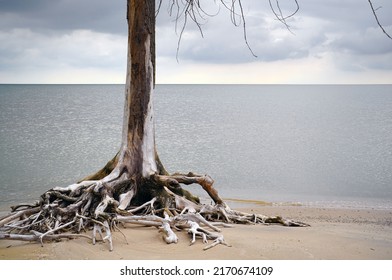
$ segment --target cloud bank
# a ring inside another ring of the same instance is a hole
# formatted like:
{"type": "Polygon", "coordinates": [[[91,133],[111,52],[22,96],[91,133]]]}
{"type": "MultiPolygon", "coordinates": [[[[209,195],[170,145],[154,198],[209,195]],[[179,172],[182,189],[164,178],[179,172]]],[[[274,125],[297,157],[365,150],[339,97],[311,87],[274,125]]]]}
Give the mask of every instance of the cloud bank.
{"type": "MultiPolygon", "coordinates": [[[[267,1],[242,0],[246,23],[246,33],[249,45],[257,57],[253,56],[245,44],[243,28],[232,25],[229,11],[209,0],[201,1],[206,11],[217,16],[207,17],[202,21],[203,39],[197,26],[189,21],[182,35],[178,53],[177,49],[182,22],[175,23],[174,17],[169,15],[167,1],[164,0],[157,19],[157,83],[392,83],[392,40],[388,39],[378,27],[366,0],[353,0],[339,1],[305,0],[299,1],[300,11],[288,20],[290,31],[275,19],[267,1]]],[[[123,83],[125,79],[127,33],[126,12],[126,1],[83,0],[40,0],[30,1],[0,1],[0,83],[123,83]]],[[[386,30],[392,33],[392,2],[387,0],[375,0],[374,5],[381,8],[376,11],[386,30]]],[[[295,8],[292,1],[281,1],[280,6],[285,14],[290,14],[295,8]]]]}

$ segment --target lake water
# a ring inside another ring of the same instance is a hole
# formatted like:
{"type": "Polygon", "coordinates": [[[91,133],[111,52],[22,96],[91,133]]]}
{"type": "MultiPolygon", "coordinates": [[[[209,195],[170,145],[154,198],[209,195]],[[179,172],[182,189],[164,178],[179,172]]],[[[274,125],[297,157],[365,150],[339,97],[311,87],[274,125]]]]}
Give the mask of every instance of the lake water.
{"type": "MultiPolygon", "coordinates": [[[[298,203],[327,207],[347,207],[392,209],[392,85],[346,86],[302,85],[157,85],[154,97],[156,124],[156,140],[161,159],[169,171],[207,173],[215,179],[215,186],[223,198],[249,199],[280,203],[298,203]]],[[[34,201],[46,190],[55,186],[66,186],[101,168],[119,149],[121,134],[124,85],[0,85],[0,210],[4,211],[12,204],[34,201]]],[[[189,186],[190,191],[206,197],[199,186],[189,186]]]]}

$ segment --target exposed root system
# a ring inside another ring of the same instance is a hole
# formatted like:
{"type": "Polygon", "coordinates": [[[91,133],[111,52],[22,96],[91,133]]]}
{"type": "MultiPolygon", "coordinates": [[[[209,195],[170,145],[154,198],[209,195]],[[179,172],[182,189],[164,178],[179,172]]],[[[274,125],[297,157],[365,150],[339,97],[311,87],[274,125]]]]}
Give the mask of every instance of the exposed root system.
{"type": "Polygon", "coordinates": [[[119,225],[134,224],[156,227],[161,234],[163,241],[169,244],[178,242],[178,237],[174,231],[187,231],[190,236],[190,246],[199,239],[206,244],[205,251],[219,244],[230,246],[225,240],[221,232],[221,227],[228,227],[234,224],[280,224],[286,226],[309,226],[305,224],[280,217],[270,217],[262,215],[245,213],[233,210],[220,198],[217,192],[213,187],[213,180],[207,175],[198,175],[193,173],[183,174],[176,173],[172,175],[162,175],[154,174],[148,179],[112,179],[108,176],[98,180],[87,180],[61,188],[56,187],[44,193],[35,204],[24,204],[13,206],[10,214],[0,219],[0,239],[32,241],[40,242],[83,237],[90,239],[94,245],[99,235],[99,239],[108,242],[109,250],[113,250],[112,231],[119,229],[119,225]],[[195,184],[199,184],[209,195],[213,201],[213,205],[201,204],[198,199],[182,188],[180,184],[195,184]]]}

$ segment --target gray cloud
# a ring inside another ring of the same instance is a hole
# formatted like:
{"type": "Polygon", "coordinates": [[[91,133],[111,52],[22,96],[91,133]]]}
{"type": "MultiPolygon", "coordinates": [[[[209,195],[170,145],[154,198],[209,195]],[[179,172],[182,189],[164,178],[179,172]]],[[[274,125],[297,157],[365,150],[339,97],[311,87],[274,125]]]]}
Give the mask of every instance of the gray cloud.
{"type": "Polygon", "coordinates": [[[86,0],[82,1],[72,0],[36,0],[32,1],[12,0],[0,0],[0,82],[4,82],[11,76],[13,80],[20,80],[27,79],[29,75],[35,76],[42,71],[40,79],[44,80],[47,72],[58,73],[58,77],[67,69],[82,70],[99,69],[104,70],[109,69],[113,71],[124,70],[126,61],[126,37],[127,31],[125,1],[86,0]]]}
{"type": "MultiPolygon", "coordinates": [[[[243,1],[246,18],[246,25],[248,42],[258,58],[254,58],[246,47],[242,28],[236,28],[232,26],[228,15],[222,9],[220,15],[208,19],[203,26],[204,39],[200,39],[199,30],[190,22],[183,36],[180,48],[180,59],[213,63],[240,63],[256,61],[273,61],[304,58],[309,56],[316,57],[321,57],[327,52],[334,54],[344,53],[347,60],[360,61],[365,63],[361,69],[371,68],[375,70],[379,67],[383,69],[392,67],[392,63],[385,62],[381,64],[374,63],[371,56],[392,54],[392,42],[382,32],[378,27],[369,6],[367,0],[349,0],[345,1],[335,0],[326,1],[304,0],[300,1],[300,11],[286,22],[290,25],[291,32],[286,29],[284,25],[276,20],[266,1],[251,1],[243,1]]],[[[159,54],[165,56],[174,56],[176,48],[176,38],[166,23],[161,22],[161,40],[172,47],[163,49],[159,54]]],[[[375,7],[382,6],[377,12],[382,23],[392,34],[392,18],[387,16],[392,9],[392,2],[385,0],[374,0],[375,7]]],[[[293,11],[292,1],[280,2],[284,13],[288,15],[293,11]]],[[[335,65],[340,66],[341,62],[335,65]]]]}
{"type": "Polygon", "coordinates": [[[100,33],[95,33],[88,30],[73,31],[72,33],[54,37],[50,35],[35,33],[27,29],[18,29],[8,33],[0,32],[0,40],[4,42],[0,49],[1,56],[0,59],[2,68],[23,67],[36,65],[36,67],[47,66],[54,64],[65,66],[82,67],[106,67],[119,58],[118,52],[126,53],[126,40],[122,36],[100,33]]]}
{"type": "MultiPolygon", "coordinates": [[[[300,10],[296,15],[288,20],[292,33],[274,18],[267,1],[253,0],[243,0],[248,41],[253,51],[258,57],[254,58],[245,43],[242,28],[233,26],[230,20],[230,14],[223,7],[217,8],[215,1],[205,0],[201,2],[207,11],[212,14],[219,12],[217,16],[206,18],[202,25],[204,39],[195,24],[189,22],[183,34],[179,52],[179,60],[189,63],[236,64],[261,61],[266,62],[301,59],[311,57],[316,58],[333,57],[337,68],[347,71],[364,71],[368,69],[392,69],[392,41],[387,38],[377,26],[369,7],[367,0],[300,0],[300,10]]],[[[15,70],[28,64],[49,68],[63,65],[68,67],[123,68],[125,64],[127,27],[126,22],[126,1],[88,0],[36,0],[32,1],[20,0],[0,0],[0,71],[15,70]]],[[[168,15],[168,8],[164,0],[157,22],[157,49],[158,63],[162,61],[175,60],[181,23],[180,21],[176,32],[174,18],[168,15]]],[[[386,29],[392,34],[392,0],[374,0],[375,7],[382,6],[377,12],[386,29]]],[[[286,15],[294,10],[293,1],[281,1],[281,7],[286,15]]]]}
{"type": "Polygon", "coordinates": [[[20,0],[2,0],[0,3],[0,29],[21,28],[29,28],[35,30],[41,30],[47,32],[53,31],[58,32],[77,29],[88,29],[100,32],[121,33],[126,35],[126,1],[86,0],[81,1],[75,0],[36,0],[32,1],[20,0]]]}

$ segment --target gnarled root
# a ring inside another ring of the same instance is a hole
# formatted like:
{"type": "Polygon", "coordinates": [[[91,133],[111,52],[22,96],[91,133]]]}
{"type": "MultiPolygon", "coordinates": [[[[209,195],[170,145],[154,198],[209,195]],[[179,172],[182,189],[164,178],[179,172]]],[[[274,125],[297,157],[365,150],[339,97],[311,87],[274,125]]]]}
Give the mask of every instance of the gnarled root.
{"type": "Polygon", "coordinates": [[[213,179],[207,175],[200,175],[192,173],[184,174],[177,173],[170,175],[166,173],[153,174],[148,178],[139,178],[118,174],[118,176],[109,175],[97,180],[86,180],[63,188],[56,187],[44,193],[38,202],[31,204],[26,204],[15,206],[10,214],[0,219],[0,239],[5,239],[43,242],[65,238],[88,237],[95,245],[98,234],[103,242],[108,241],[109,245],[109,250],[113,250],[112,230],[118,230],[117,224],[136,224],[156,227],[161,234],[164,241],[169,244],[178,242],[178,237],[173,230],[185,230],[191,235],[190,244],[194,244],[199,237],[203,243],[213,242],[205,246],[205,250],[212,248],[219,244],[230,246],[224,239],[218,226],[227,227],[231,224],[280,224],[286,226],[309,226],[305,223],[293,221],[280,217],[269,217],[261,215],[244,213],[230,209],[219,196],[217,191],[213,187],[213,179]],[[215,205],[202,205],[197,198],[182,188],[180,184],[198,184],[209,194],[215,205]],[[81,233],[88,230],[92,230],[92,237],[81,233]]]}

